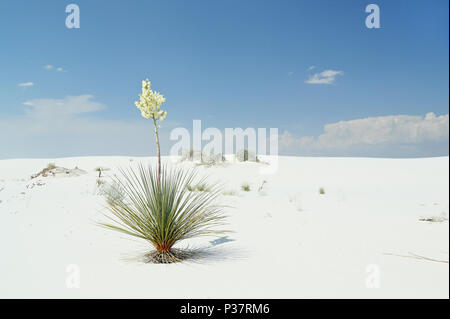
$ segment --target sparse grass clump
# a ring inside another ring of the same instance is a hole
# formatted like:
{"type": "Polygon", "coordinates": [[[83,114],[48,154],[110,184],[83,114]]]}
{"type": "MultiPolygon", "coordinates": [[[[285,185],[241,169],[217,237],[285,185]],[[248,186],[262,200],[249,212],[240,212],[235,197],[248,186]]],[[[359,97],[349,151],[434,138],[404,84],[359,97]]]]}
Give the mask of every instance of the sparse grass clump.
{"type": "Polygon", "coordinates": [[[98,188],[99,187],[100,187],[106,183],[105,181],[100,178],[97,178],[96,183],[98,188]]]}
{"type": "Polygon", "coordinates": [[[205,166],[209,167],[219,165],[221,165],[225,163],[225,157],[220,153],[212,153],[208,154],[201,151],[190,149],[188,150],[182,150],[181,161],[191,161],[196,163],[196,165],[201,166],[205,166]]]}
{"type": "Polygon", "coordinates": [[[237,151],[235,156],[238,161],[242,162],[246,161],[253,162],[259,162],[259,160],[256,154],[252,151],[246,150],[248,149],[242,149],[244,150],[239,150],[237,151]]]}
{"type": "Polygon", "coordinates": [[[198,150],[195,150],[191,148],[192,149],[183,149],[182,152],[181,157],[181,161],[192,161],[197,160],[201,161],[202,156],[202,152],[198,150]]]}
{"type": "Polygon", "coordinates": [[[31,179],[35,178],[39,176],[41,176],[45,177],[53,170],[57,167],[55,163],[48,163],[46,167],[36,174],[31,175],[31,179]]]}
{"type": "Polygon", "coordinates": [[[325,191],[323,187],[322,187],[319,189],[319,193],[320,195],[324,195],[325,193],[325,191]]]}
{"type": "Polygon", "coordinates": [[[96,181],[96,188],[95,193],[99,195],[105,195],[108,190],[108,186],[109,186],[103,178],[97,178],[96,181]]]}
{"type": "Polygon", "coordinates": [[[433,216],[431,217],[422,217],[418,220],[422,221],[429,222],[439,223],[444,222],[448,220],[445,216],[433,216]]]}
{"type": "Polygon", "coordinates": [[[207,192],[209,191],[208,186],[202,183],[197,183],[199,184],[192,185],[188,185],[186,186],[187,190],[192,191],[190,192],[196,191],[203,192],[207,192]]]}
{"type": "Polygon", "coordinates": [[[122,189],[120,184],[115,180],[114,180],[110,183],[105,183],[100,185],[100,194],[104,196],[106,201],[109,206],[112,206],[121,201],[123,201],[124,197],[124,192],[122,189]]]}
{"type": "Polygon", "coordinates": [[[216,228],[224,223],[223,207],[215,204],[216,198],[222,193],[219,185],[209,185],[203,178],[199,184],[204,185],[210,191],[189,191],[188,187],[196,177],[196,170],[185,171],[174,169],[162,168],[159,180],[157,170],[139,165],[137,169],[130,168],[126,170],[120,170],[121,176],[112,178],[115,184],[112,189],[121,193],[124,197],[111,199],[107,193],[107,209],[110,213],[106,216],[112,223],[99,223],[103,227],[145,240],[156,249],[146,255],[146,261],[156,263],[171,263],[181,261],[192,256],[188,251],[173,249],[174,245],[182,240],[202,235],[215,235],[227,232],[216,228]]]}
{"type": "Polygon", "coordinates": [[[46,168],[47,170],[51,170],[56,168],[56,164],[54,163],[48,163],[47,167],[46,168]]]}
{"type": "Polygon", "coordinates": [[[243,183],[241,186],[241,190],[246,191],[244,192],[249,192],[251,189],[249,184],[247,183],[243,183]]]}

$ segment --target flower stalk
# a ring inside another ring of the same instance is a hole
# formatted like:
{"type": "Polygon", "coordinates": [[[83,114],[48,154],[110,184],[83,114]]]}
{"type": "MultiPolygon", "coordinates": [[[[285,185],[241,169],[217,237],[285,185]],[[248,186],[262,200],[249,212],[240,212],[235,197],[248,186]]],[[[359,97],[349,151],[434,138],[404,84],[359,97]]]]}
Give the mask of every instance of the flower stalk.
{"type": "Polygon", "coordinates": [[[157,161],[158,159],[157,168],[157,176],[158,186],[158,190],[161,191],[161,162],[160,147],[158,130],[158,126],[154,117],[153,119],[155,134],[156,143],[157,151],[157,161]]]}
{"type": "Polygon", "coordinates": [[[140,111],[142,116],[147,119],[151,118],[153,120],[155,135],[157,151],[158,164],[157,170],[158,190],[161,190],[161,162],[160,147],[158,129],[159,128],[158,121],[163,121],[167,115],[166,111],[161,110],[161,106],[166,100],[163,95],[157,92],[151,90],[151,84],[148,78],[142,82],[142,92],[143,93],[139,94],[140,100],[135,102],[135,104],[140,111]]]}

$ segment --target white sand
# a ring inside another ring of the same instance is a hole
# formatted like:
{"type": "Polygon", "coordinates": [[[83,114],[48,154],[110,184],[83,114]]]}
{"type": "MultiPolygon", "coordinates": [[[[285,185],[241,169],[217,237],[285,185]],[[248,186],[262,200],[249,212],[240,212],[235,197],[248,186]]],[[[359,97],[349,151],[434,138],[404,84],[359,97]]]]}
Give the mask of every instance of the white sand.
{"type": "Polygon", "coordinates": [[[222,196],[223,203],[235,206],[228,210],[231,233],[227,241],[204,238],[180,244],[201,247],[213,246],[214,255],[195,263],[163,265],[145,264],[131,260],[149,248],[147,244],[98,227],[92,222],[101,219],[100,209],[104,199],[96,193],[97,174],[94,169],[99,166],[111,168],[105,175],[115,174],[118,165],[124,166],[141,161],[147,163],[149,158],[109,157],[80,157],[80,158],[8,160],[0,160],[0,297],[41,298],[101,297],[138,298],[363,298],[449,298],[449,264],[391,255],[407,255],[411,253],[438,260],[449,260],[449,222],[433,223],[418,221],[422,217],[449,215],[449,157],[421,159],[304,158],[296,157],[281,157],[276,175],[260,176],[258,163],[232,163],[225,167],[201,168],[215,179],[227,182],[226,189],[236,191],[239,196],[222,196]],[[29,176],[43,169],[50,162],[69,169],[77,166],[89,173],[77,177],[57,178],[48,177],[30,180],[29,176]],[[66,278],[74,274],[70,264],[76,264],[80,272],[80,288],[66,288],[66,278]],[[368,288],[365,281],[375,277],[378,269],[379,288],[368,288]],[[251,184],[251,192],[240,191],[243,181],[251,184]],[[260,194],[257,190],[263,180],[267,180],[260,194]],[[324,195],[318,194],[321,187],[326,191],[324,195]]]}

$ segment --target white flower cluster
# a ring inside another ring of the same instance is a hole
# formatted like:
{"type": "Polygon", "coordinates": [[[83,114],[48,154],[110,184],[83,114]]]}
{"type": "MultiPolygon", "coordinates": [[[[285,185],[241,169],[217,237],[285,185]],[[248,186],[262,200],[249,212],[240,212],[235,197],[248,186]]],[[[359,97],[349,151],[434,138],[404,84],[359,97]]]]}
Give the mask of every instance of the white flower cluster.
{"type": "Polygon", "coordinates": [[[158,92],[151,91],[149,78],[142,82],[142,92],[139,96],[141,101],[136,101],[135,104],[139,109],[141,113],[144,118],[152,118],[156,120],[163,121],[167,114],[168,113],[160,109],[162,103],[166,101],[163,95],[158,92]]]}

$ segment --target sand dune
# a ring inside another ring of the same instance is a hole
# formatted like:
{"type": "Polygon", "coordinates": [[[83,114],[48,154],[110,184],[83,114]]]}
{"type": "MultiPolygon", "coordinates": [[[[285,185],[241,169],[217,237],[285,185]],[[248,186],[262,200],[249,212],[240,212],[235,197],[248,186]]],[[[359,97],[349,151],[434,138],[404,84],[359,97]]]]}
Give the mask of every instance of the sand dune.
{"type": "MultiPolygon", "coordinates": [[[[147,244],[98,227],[93,222],[102,219],[101,211],[104,200],[99,193],[97,167],[111,168],[102,173],[105,177],[117,172],[117,167],[145,163],[156,163],[155,158],[105,157],[81,157],[77,158],[0,160],[0,238],[2,255],[0,259],[0,297],[39,298],[94,298],[346,298],[449,298],[449,226],[447,221],[449,209],[449,158],[397,159],[280,157],[278,171],[272,175],[260,175],[259,169],[263,163],[231,162],[215,167],[200,166],[198,170],[225,184],[222,202],[231,206],[228,210],[230,235],[219,238],[206,237],[180,243],[205,250],[205,256],[196,262],[165,265],[144,264],[136,260],[149,249],[147,244]],[[29,178],[51,163],[70,169],[78,168],[88,173],[67,178],[43,177],[29,178]],[[79,271],[79,288],[68,288],[68,280],[79,271]],[[427,222],[419,219],[440,217],[440,222],[427,222]],[[250,192],[240,190],[243,183],[250,184],[250,192]]],[[[191,162],[176,165],[193,166],[191,162]]]]}

